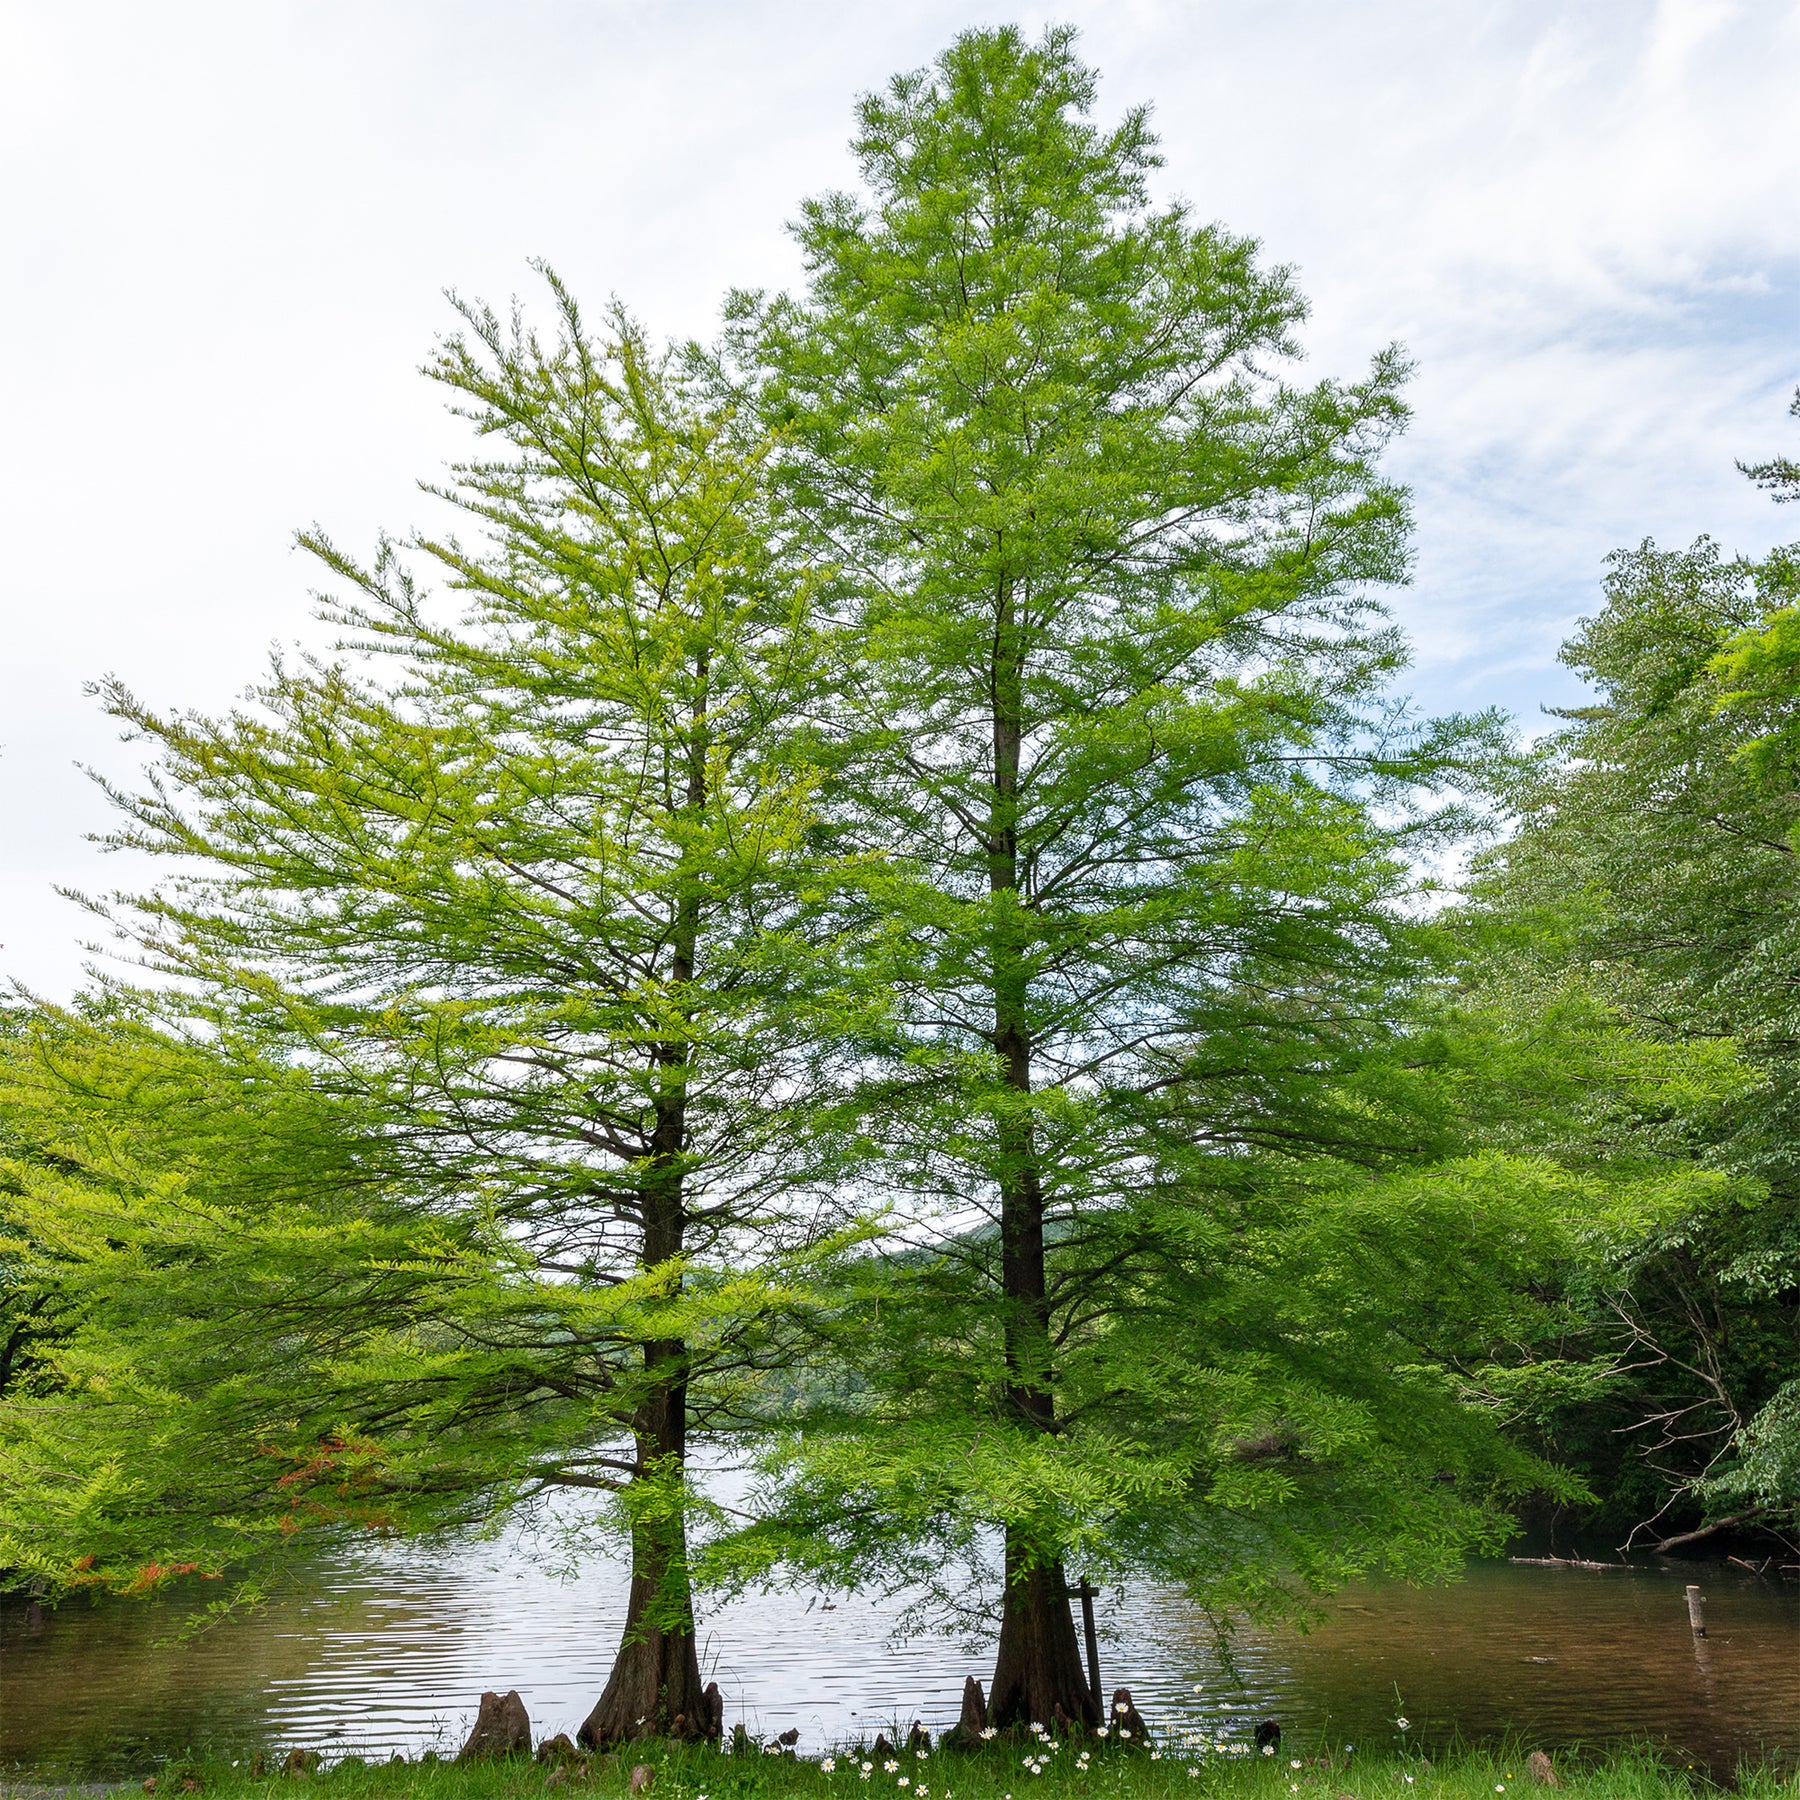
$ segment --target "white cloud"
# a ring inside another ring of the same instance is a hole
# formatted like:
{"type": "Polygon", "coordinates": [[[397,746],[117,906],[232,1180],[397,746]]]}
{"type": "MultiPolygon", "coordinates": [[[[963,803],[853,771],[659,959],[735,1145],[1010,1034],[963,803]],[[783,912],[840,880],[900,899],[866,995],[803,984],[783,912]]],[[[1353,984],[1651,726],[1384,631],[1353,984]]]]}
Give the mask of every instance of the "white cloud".
{"type": "Polygon", "coordinates": [[[616,290],[666,332],[706,331],[727,284],[789,282],[797,267],[780,229],[802,194],[845,181],[852,96],[932,54],[960,26],[1002,16],[1081,23],[1109,110],[1149,97],[1167,148],[1166,185],[1301,269],[1316,367],[1348,372],[1396,337],[1418,357],[1415,426],[1395,464],[1419,494],[1419,575],[1399,607],[1420,648],[1415,687],[1432,704],[1534,706],[1570,693],[1552,655],[1569,618],[1592,604],[1605,551],[1649,534],[1763,547],[1794,527],[1734,474],[1732,460],[1793,447],[1782,406],[1799,373],[1800,5],[1709,1],[1137,0],[1006,10],[934,0],[905,7],[727,0],[326,0],[260,5],[0,2],[0,243],[5,244],[0,454],[0,969],[57,992],[75,980],[82,923],[48,887],[112,879],[79,838],[105,821],[74,760],[130,767],[80,683],[112,669],[161,703],[220,706],[256,674],[267,642],[306,634],[306,567],[288,548],[293,527],[317,518],[350,544],[423,516],[414,485],[458,446],[415,368],[445,320],[440,287],[498,300],[531,287],[527,258],[547,256],[594,302],[616,290]]]}

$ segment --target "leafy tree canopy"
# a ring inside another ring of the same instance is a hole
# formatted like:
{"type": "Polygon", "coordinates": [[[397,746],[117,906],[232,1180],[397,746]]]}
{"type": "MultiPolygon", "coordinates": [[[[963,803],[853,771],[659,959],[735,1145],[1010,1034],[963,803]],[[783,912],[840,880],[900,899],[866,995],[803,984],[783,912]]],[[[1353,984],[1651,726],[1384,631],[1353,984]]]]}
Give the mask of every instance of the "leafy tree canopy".
{"type": "Polygon", "coordinates": [[[968,31],[936,62],[862,101],[855,144],[864,190],[808,201],[797,230],[809,277],[802,295],[737,297],[723,375],[776,439],[774,465],[790,528],[839,574],[820,595],[841,628],[827,806],[859,857],[861,979],[890,1002],[859,1043],[858,1124],[895,1217],[892,1256],[868,1269],[867,1330],[840,1345],[865,1385],[837,1440],[814,1426],[786,1472],[839,1571],[916,1576],[993,1526],[1006,1543],[995,1717],[1081,1717],[1091,1709],[1064,1603],[1064,1561],[1101,1573],[1145,1568],[1233,1602],[1377,1567],[1439,1570],[1504,1529],[1494,1501],[1545,1472],[1508,1452],[1424,1318],[1475,1320],[1543,1241],[1529,1193],[1481,1183],[1441,1210],[1370,1184],[1456,1143],[1407,1009],[1433,979],[1416,905],[1421,859],[1468,827],[1467,810],[1419,801],[1484,769],[1502,742],[1497,720],[1417,721],[1388,692],[1405,654],[1377,596],[1407,571],[1407,498],[1379,469],[1402,418],[1403,357],[1387,350],[1354,382],[1297,378],[1303,301],[1251,242],[1149,197],[1156,147],[1142,108],[1103,128],[1071,32],[968,31]],[[1454,1296],[1418,1231],[1500,1262],[1454,1296]]]}

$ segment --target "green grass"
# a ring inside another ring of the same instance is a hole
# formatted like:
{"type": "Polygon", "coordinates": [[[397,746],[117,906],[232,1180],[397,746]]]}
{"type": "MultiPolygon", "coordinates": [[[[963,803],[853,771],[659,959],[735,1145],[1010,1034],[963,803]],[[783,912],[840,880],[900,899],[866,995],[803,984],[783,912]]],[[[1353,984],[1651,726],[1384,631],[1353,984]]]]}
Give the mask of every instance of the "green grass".
{"type": "MultiPolygon", "coordinates": [[[[1160,1754],[1097,1747],[1084,1765],[1078,1743],[1041,1755],[1025,1743],[996,1742],[973,1754],[937,1750],[923,1759],[902,1750],[892,1762],[843,1751],[830,1761],[762,1753],[734,1756],[703,1748],[654,1743],[595,1758],[558,1776],[525,1759],[464,1765],[435,1760],[366,1764],[353,1756],[308,1776],[254,1774],[248,1761],[172,1760],[156,1777],[155,1800],[178,1800],[190,1791],[214,1800],[508,1800],[607,1800],[626,1792],[634,1763],[653,1770],[649,1800],[1296,1800],[1520,1800],[1550,1793],[1531,1778],[1522,1752],[1473,1748],[1436,1757],[1371,1754],[1237,1756],[1165,1747],[1160,1754]],[[1026,1765],[1028,1754],[1044,1764],[1041,1774],[1026,1765]]],[[[1705,1772],[1640,1748],[1555,1757],[1556,1773],[1569,1800],[1671,1800],[1714,1788],[1705,1772]]],[[[1796,1800],[1800,1779],[1760,1768],[1740,1772],[1738,1787],[1747,1800],[1796,1800]]]]}

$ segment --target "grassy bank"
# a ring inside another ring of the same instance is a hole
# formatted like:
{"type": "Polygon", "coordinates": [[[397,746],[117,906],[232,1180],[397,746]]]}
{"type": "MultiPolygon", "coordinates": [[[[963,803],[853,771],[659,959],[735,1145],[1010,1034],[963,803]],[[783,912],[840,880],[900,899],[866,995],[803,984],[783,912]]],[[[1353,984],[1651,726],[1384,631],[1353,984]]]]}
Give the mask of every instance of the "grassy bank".
{"type": "MultiPolygon", "coordinates": [[[[975,1754],[937,1751],[923,1757],[903,1751],[889,1758],[847,1751],[824,1759],[764,1754],[730,1756],[704,1749],[657,1744],[555,1770],[522,1759],[462,1765],[436,1759],[369,1764],[352,1757],[309,1774],[260,1774],[249,1761],[176,1760],[163,1765],[154,1781],[154,1800],[204,1794],[208,1800],[517,1800],[611,1800],[628,1792],[635,1764],[652,1771],[645,1800],[1296,1800],[1521,1800],[1554,1792],[1529,1772],[1526,1751],[1465,1750],[1436,1756],[1351,1753],[1251,1755],[1192,1745],[1152,1753],[1066,1745],[1054,1750],[996,1743],[975,1754]]],[[[1646,1749],[1557,1755],[1555,1780],[1571,1800],[1663,1800],[1715,1787],[1706,1770],[1646,1749]]],[[[1765,1768],[1738,1772],[1737,1786],[1751,1800],[1795,1800],[1800,1777],[1765,1768]]],[[[32,1790],[31,1782],[0,1780],[0,1795],[32,1790]]]]}

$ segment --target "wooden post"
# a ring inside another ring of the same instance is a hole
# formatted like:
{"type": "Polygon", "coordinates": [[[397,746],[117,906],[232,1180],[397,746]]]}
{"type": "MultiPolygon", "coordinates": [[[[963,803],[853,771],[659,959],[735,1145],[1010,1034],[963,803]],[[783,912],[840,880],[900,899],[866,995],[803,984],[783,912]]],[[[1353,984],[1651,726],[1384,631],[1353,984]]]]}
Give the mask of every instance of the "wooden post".
{"type": "Polygon", "coordinates": [[[1093,1603],[1098,1591],[1084,1580],[1077,1586],[1068,1590],[1071,1598],[1078,1598],[1081,1603],[1085,1644],[1095,1713],[1102,1726],[1109,1724],[1106,1713],[1101,1685],[1096,1629],[1093,1603]]]}
{"type": "Polygon", "coordinates": [[[1685,1589],[1686,1601],[1690,1625],[1693,1635],[1702,1638],[1706,1636],[1701,1589],[1698,1585],[1688,1584],[1685,1589]]]}

